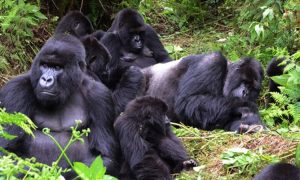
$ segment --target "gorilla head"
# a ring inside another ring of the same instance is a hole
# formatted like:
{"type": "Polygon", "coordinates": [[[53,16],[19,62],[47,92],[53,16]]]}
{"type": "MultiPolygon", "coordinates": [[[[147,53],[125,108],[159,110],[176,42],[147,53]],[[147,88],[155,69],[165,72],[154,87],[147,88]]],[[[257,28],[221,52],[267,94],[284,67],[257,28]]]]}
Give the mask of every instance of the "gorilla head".
{"type": "Polygon", "coordinates": [[[89,19],[82,14],[81,12],[77,11],[71,11],[61,19],[56,28],[55,33],[56,34],[63,34],[67,33],[73,35],[77,37],[81,37],[87,34],[89,34],[93,33],[94,30],[92,25],[89,19]]]}
{"type": "Polygon", "coordinates": [[[135,100],[130,102],[125,110],[126,114],[130,115],[131,116],[135,116],[137,121],[139,121],[135,123],[139,124],[139,130],[142,134],[141,136],[147,139],[152,137],[149,137],[149,133],[153,133],[155,130],[155,134],[160,134],[165,135],[166,131],[166,125],[170,126],[170,122],[166,115],[166,113],[168,109],[167,105],[161,100],[160,99],[149,96],[145,96],[145,97],[136,98],[135,100]]]}
{"type": "Polygon", "coordinates": [[[110,60],[111,60],[111,56],[109,52],[105,46],[97,40],[97,38],[91,35],[87,35],[81,38],[81,39],[86,51],[86,56],[85,60],[87,64],[88,71],[90,71],[90,73],[95,74],[95,79],[99,78],[102,82],[106,83],[106,82],[108,78],[107,70],[107,66],[110,60]]]}
{"type": "Polygon", "coordinates": [[[85,51],[83,46],[81,42],[76,38],[70,35],[56,35],[48,40],[37,55],[35,59],[31,68],[31,83],[35,93],[38,102],[44,105],[51,106],[58,105],[63,105],[68,98],[73,92],[77,90],[79,85],[82,81],[82,71],[85,67],[85,51]]]}
{"type": "Polygon", "coordinates": [[[124,9],[118,13],[109,31],[113,30],[114,31],[118,30],[117,31],[123,45],[128,45],[127,47],[129,52],[138,53],[143,49],[144,45],[144,35],[146,30],[146,26],[144,22],[143,17],[136,11],[132,9],[124,9]]]}
{"type": "Polygon", "coordinates": [[[223,92],[225,96],[229,96],[238,97],[245,100],[250,101],[256,101],[258,97],[261,88],[261,84],[263,79],[263,70],[261,64],[257,61],[251,58],[246,58],[237,62],[229,64],[228,66],[228,70],[226,80],[224,85],[223,92]]]}

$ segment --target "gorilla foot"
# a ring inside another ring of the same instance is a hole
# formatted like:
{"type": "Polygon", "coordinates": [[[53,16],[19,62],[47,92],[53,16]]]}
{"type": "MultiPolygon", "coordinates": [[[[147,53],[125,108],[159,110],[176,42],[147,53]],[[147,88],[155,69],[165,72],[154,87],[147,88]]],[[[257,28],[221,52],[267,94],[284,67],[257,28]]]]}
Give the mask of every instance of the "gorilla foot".
{"type": "Polygon", "coordinates": [[[197,166],[197,164],[195,160],[191,159],[189,160],[187,160],[182,163],[183,165],[183,169],[185,170],[189,170],[196,166],[197,166]]]}

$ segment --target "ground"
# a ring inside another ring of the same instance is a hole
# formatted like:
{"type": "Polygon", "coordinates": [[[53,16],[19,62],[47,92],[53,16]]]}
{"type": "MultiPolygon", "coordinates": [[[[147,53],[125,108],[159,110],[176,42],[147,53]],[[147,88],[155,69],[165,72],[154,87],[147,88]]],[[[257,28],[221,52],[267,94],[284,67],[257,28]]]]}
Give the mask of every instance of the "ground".
{"type": "MultiPolygon", "coordinates": [[[[226,132],[219,130],[209,132],[181,125],[181,128],[174,129],[175,132],[181,139],[188,151],[190,156],[198,161],[198,166],[192,170],[183,172],[175,177],[179,180],[196,179],[252,179],[254,175],[260,171],[265,166],[273,162],[282,161],[294,163],[296,147],[300,139],[299,128],[294,131],[284,132],[279,129],[269,129],[263,132],[252,134],[238,134],[231,132],[226,132]],[[226,159],[232,161],[227,165],[223,165],[221,156],[225,157],[224,153],[231,157],[226,159]],[[249,149],[247,153],[230,153],[231,148],[237,148],[241,151],[249,149]]],[[[231,30],[223,30],[219,31],[215,29],[209,30],[208,29],[194,33],[186,32],[161,37],[166,48],[170,51],[173,58],[177,59],[190,54],[195,54],[219,50],[220,45],[226,38],[231,30]]],[[[264,89],[258,102],[263,109],[264,96],[266,89],[264,89]]],[[[267,83],[267,78],[264,83],[264,87],[267,83]]]]}

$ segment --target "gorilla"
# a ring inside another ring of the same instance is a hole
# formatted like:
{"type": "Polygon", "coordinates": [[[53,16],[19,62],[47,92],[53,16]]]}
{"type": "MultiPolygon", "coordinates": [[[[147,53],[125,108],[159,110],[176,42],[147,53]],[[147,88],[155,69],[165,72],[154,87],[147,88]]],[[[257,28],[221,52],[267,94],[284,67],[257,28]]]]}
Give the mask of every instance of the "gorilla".
{"type": "Polygon", "coordinates": [[[94,29],[89,19],[80,12],[78,11],[71,11],[62,18],[59,22],[55,30],[55,33],[53,34],[64,34],[64,33],[73,35],[79,38],[92,33],[94,32],[94,29]]]}
{"type": "Polygon", "coordinates": [[[268,166],[264,168],[261,172],[254,177],[254,180],[295,180],[299,180],[300,178],[300,169],[297,167],[291,164],[285,163],[279,163],[275,164],[269,165],[268,166]]]}
{"type": "Polygon", "coordinates": [[[86,72],[93,79],[101,82],[105,84],[112,92],[113,101],[115,105],[116,113],[118,114],[124,110],[127,103],[138,95],[141,94],[141,90],[144,85],[144,80],[143,75],[139,68],[135,67],[125,67],[121,69],[118,69],[117,76],[117,80],[113,80],[108,76],[109,68],[108,64],[111,62],[112,57],[107,48],[98,40],[100,35],[101,36],[105,33],[100,30],[93,32],[93,28],[91,23],[88,18],[84,16],[81,12],[77,11],[73,11],[64,16],[57,26],[55,33],[59,33],[70,34],[78,38],[83,44],[85,48],[86,54],[85,60],[87,65],[86,72]]]}
{"type": "MultiPolygon", "coordinates": [[[[282,75],[285,67],[284,65],[278,65],[283,62],[284,58],[273,58],[269,63],[266,69],[266,72],[268,76],[269,77],[282,75]]],[[[279,85],[276,83],[271,79],[269,81],[269,91],[272,92],[280,92],[279,85]]],[[[268,96],[267,99],[267,105],[274,102],[274,99],[272,97],[268,96]]]]}
{"type": "Polygon", "coordinates": [[[115,131],[119,139],[124,161],[120,172],[122,179],[163,179],[167,180],[172,179],[170,173],[177,173],[184,169],[188,169],[196,166],[196,162],[188,157],[186,151],[178,138],[173,133],[170,126],[170,122],[166,115],[168,107],[163,101],[157,98],[149,96],[145,96],[143,97],[139,97],[129,103],[124,111],[117,119],[114,124],[115,131]]]}
{"type": "Polygon", "coordinates": [[[159,64],[143,69],[143,72],[146,78],[146,86],[144,94],[157,97],[162,99],[168,104],[169,108],[168,115],[171,120],[175,122],[181,122],[187,125],[207,130],[211,130],[219,128],[232,131],[244,132],[251,129],[252,125],[261,125],[261,121],[258,113],[258,109],[255,102],[258,97],[261,88],[261,84],[263,77],[263,70],[260,63],[255,60],[250,58],[246,58],[234,63],[229,63],[223,55],[219,52],[215,52],[210,54],[192,55],[179,60],[163,64],[159,64]]]}
{"type": "Polygon", "coordinates": [[[145,23],[142,16],[136,11],[132,9],[123,9],[117,14],[115,19],[112,24],[107,33],[102,36],[101,41],[108,49],[112,55],[113,60],[112,61],[113,63],[120,62],[120,66],[128,66],[132,65],[137,66],[143,68],[161,62],[167,62],[171,60],[167,52],[163,46],[157,34],[153,28],[149,25],[145,23]]]}
{"type": "MultiPolygon", "coordinates": [[[[78,130],[89,128],[91,131],[88,137],[84,137],[84,143],[75,142],[66,152],[71,161],[79,161],[89,164],[93,161],[96,156],[101,155],[107,168],[108,174],[117,175],[119,170],[117,164],[117,156],[119,148],[113,129],[113,122],[116,117],[114,104],[111,91],[104,85],[100,81],[96,81],[86,74],[86,52],[83,44],[76,36],[66,33],[58,32],[46,42],[34,59],[30,71],[11,80],[0,90],[0,96],[1,106],[5,108],[9,112],[21,112],[28,116],[36,124],[37,129],[34,133],[34,137],[29,136],[15,126],[7,126],[5,131],[18,137],[12,141],[10,141],[0,138],[0,146],[23,157],[35,157],[39,162],[51,165],[59,156],[61,152],[48,136],[43,134],[42,129],[48,127],[51,131],[51,135],[64,147],[68,142],[72,134],[70,128],[75,125],[75,120],[82,120],[78,130]]],[[[58,164],[65,169],[70,167],[66,161],[63,160],[58,164]]]]}

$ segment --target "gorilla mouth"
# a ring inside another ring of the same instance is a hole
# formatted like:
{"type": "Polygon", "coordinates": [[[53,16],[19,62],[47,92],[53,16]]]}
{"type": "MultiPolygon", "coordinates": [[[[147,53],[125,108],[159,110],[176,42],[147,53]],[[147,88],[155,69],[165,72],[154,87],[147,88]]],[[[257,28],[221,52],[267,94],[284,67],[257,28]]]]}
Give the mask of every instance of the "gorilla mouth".
{"type": "Polygon", "coordinates": [[[42,91],[41,94],[51,96],[56,96],[57,94],[57,93],[49,91],[42,91]]]}

